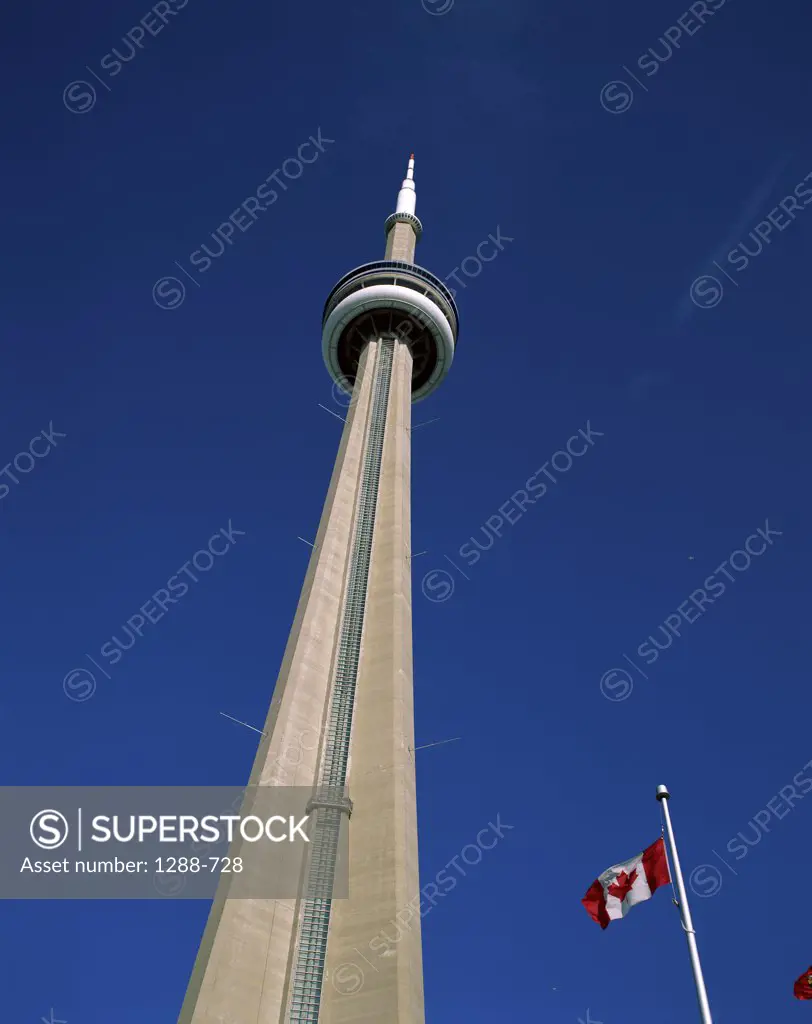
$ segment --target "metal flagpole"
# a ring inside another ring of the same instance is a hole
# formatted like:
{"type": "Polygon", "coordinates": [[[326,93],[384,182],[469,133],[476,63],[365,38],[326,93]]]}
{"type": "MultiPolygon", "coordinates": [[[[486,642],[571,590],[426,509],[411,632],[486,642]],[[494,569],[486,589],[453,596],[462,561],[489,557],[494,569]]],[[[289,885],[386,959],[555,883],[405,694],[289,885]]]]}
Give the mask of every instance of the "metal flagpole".
{"type": "Polygon", "coordinates": [[[656,796],[663,810],[671,857],[679,899],[679,907],[683,929],[686,935],[700,1010],[702,1024],[713,1024],[699,956],[698,949],[676,846],[667,802],[670,796],[667,786],[661,785],[657,787],[656,796]]]}

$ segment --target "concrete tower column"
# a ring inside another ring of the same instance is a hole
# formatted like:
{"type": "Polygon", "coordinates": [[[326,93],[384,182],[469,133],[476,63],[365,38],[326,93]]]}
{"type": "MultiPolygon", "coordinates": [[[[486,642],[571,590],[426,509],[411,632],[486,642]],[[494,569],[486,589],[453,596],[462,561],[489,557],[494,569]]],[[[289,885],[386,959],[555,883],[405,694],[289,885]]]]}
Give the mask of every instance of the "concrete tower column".
{"type": "Polygon", "coordinates": [[[398,914],[419,896],[414,746],[410,540],[410,447],[412,359],[407,344],[395,343],[373,549],[353,725],[348,784],[354,808],[350,825],[350,899],[334,901],[321,1020],[326,1024],[420,1024],[424,1021],[420,920],[415,912],[407,928],[399,928],[398,914]]]}
{"type": "MultiPolygon", "coordinates": [[[[322,753],[324,728],[348,568],[371,395],[371,377],[363,371],[369,359],[375,360],[375,343],[363,352],[355,398],[350,408],[304,585],[248,786],[315,786],[318,761],[322,753]],[[289,756],[288,751],[297,751],[298,764],[289,756]]],[[[228,899],[228,876],[223,876],[208,920],[179,1019],[179,1024],[282,1024],[289,989],[298,901],[228,899]]]]}

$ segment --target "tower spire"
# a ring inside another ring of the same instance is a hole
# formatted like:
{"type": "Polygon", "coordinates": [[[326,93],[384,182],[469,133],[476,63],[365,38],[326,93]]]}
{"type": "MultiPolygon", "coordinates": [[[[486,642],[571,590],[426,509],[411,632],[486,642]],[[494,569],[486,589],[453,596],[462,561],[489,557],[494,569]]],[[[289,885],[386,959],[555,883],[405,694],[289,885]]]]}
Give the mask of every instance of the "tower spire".
{"type": "Polygon", "coordinates": [[[416,203],[416,191],[414,177],[414,152],[409,157],[406,176],[402,182],[397,200],[396,211],[387,218],[385,225],[387,241],[385,259],[411,263],[414,263],[414,249],[422,234],[422,226],[415,213],[416,203]]]}
{"type": "Polygon", "coordinates": [[[406,212],[414,215],[416,204],[416,191],[414,179],[414,153],[412,153],[409,160],[406,177],[402,183],[397,202],[396,211],[398,213],[406,212]]]}

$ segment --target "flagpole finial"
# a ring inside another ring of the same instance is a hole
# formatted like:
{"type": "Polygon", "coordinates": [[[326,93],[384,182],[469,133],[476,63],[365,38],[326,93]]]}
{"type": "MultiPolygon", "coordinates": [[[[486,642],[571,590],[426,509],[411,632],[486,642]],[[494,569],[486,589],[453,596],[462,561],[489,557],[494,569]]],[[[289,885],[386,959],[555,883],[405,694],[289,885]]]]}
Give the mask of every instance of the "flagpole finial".
{"type": "Polygon", "coordinates": [[[656,792],[656,799],[659,801],[670,798],[670,793],[665,785],[658,785],[656,792]]]}

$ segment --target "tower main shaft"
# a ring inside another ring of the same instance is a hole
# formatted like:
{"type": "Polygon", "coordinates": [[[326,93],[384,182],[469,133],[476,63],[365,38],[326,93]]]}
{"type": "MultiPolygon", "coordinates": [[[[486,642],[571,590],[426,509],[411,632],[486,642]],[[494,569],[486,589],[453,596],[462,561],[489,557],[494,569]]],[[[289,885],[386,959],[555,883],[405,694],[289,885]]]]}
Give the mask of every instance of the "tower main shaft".
{"type": "Polygon", "coordinates": [[[413,720],[410,500],[411,402],[436,387],[450,364],[458,324],[452,298],[434,276],[411,263],[422,228],[414,213],[413,159],[394,214],[387,220],[387,255],[395,258],[353,270],[333,289],[324,312],[324,354],[335,380],[352,391],[352,398],[314,548],[249,786],[348,787],[353,806],[349,825],[349,899],[228,900],[226,886],[218,888],[178,1022],[186,1024],[424,1024],[419,898],[413,720]],[[407,927],[400,922],[411,904],[407,927]]]}

